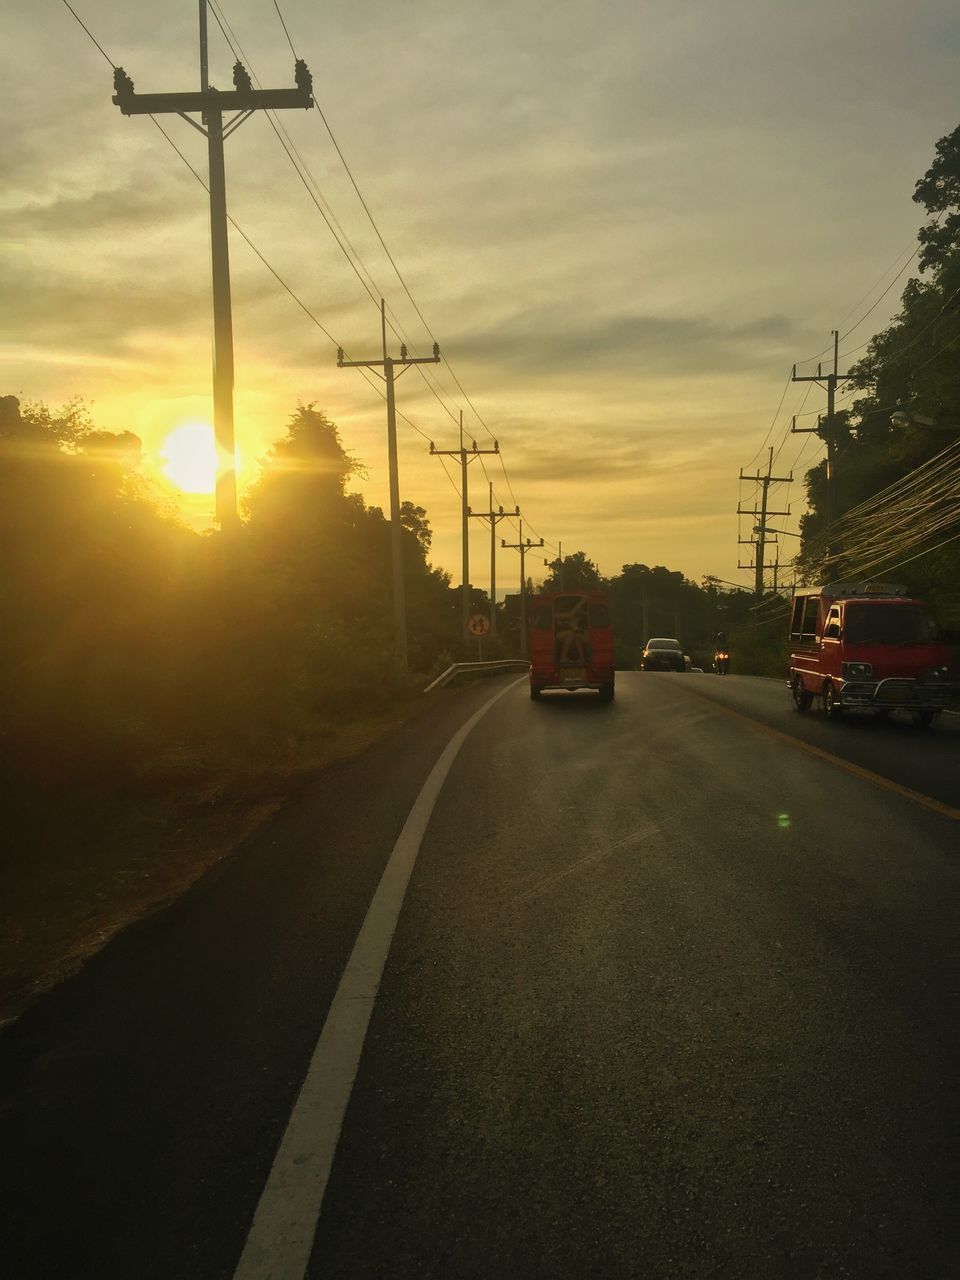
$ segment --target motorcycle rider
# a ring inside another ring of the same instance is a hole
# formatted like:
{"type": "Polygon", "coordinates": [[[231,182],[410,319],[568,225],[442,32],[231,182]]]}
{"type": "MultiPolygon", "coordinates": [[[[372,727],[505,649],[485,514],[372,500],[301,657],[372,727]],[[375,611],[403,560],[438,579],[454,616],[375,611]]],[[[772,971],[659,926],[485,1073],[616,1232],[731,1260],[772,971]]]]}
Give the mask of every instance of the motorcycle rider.
{"type": "Polygon", "coordinates": [[[729,654],[726,633],[721,630],[716,634],[716,649],[714,659],[714,668],[718,674],[724,675],[728,672],[729,666],[729,654]]]}

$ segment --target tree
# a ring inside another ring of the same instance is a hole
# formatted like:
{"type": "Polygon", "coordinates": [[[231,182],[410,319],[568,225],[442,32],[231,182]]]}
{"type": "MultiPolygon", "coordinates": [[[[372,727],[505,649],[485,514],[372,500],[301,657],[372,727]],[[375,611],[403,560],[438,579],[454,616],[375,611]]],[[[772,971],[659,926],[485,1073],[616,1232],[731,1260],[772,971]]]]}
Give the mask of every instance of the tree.
{"type": "Polygon", "coordinates": [[[432,543],[432,533],[425,509],[409,501],[403,501],[400,507],[400,521],[402,528],[413,535],[425,556],[429,550],[432,543]]]}
{"type": "Polygon", "coordinates": [[[960,243],[960,124],[954,131],[937,142],[935,159],[924,176],[917,181],[913,198],[915,202],[922,204],[929,214],[947,214],[933,225],[922,228],[917,236],[922,247],[919,262],[920,271],[924,271],[931,267],[938,271],[953,257],[960,243]]]}
{"type": "Polygon", "coordinates": [[[57,777],[72,770],[125,777],[136,754],[130,745],[142,735],[158,673],[159,653],[170,642],[172,602],[179,591],[182,552],[196,536],[158,512],[137,469],[141,444],[134,434],[97,431],[81,401],[72,401],[58,411],[5,396],[0,403],[0,552],[4,565],[4,588],[0,596],[0,617],[9,685],[5,701],[5,747],[17,770],[57,777]]]}
{"type": "Polygon", "coordinates": [[[582,550],[554,561],[547,565],[551,572],[543,584],[543,591],[572,590],[578,589],[595,590],[602,586],[602,579],[596,565],[588,559],[582,550]]]}
{"type": "MultiPolygon", "coordinates": [[[[913,198],[937,219],[919,230],[921,278],[910,279],[902,292],[900,313],[887,327],[871,339],[866,354],[849,371],[856,398],[835,416],[838,443],[834,498],[837,517],[904,478],[960,436],[960,369],[956,358],[960,335],[960,127],[938,141],[934,161],[917,184],[913,198]]],[[[825,571],[833,576],[862,571],[858,563],[826,563],[825,529],[826,495],[825,463],[820,463],[806,474],[810,513],[802,519],[801,561],[811,577],[825,571]]],[[[952,567],[939,573],[960,572],[960,552],[948,547],[940,556],[952,567]]],[[[910,576],[915,580],[924,575],[924,566],[910,555],[910,576]]],[[[894,571],[904,556],[891,553],[889,568],[894,571]]],[[[917,527],[922,536],[922,513],[918,508],[917,527]]],[[[933,540],[943,540],[943,528],[933,540]]]]}

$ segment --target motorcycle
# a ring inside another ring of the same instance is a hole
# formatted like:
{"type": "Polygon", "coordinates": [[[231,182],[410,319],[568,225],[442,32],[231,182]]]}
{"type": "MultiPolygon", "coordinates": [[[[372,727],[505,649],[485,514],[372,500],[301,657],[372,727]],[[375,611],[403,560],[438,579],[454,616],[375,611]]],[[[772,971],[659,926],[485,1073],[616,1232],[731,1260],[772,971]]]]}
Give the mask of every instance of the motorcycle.
{"type": "Polygon", "coordinates": [[[726,675],[729,671],[729,653],[724,649],[718,649],[715,654],[714,661],[714,670],[720,675],[726,675]]]}

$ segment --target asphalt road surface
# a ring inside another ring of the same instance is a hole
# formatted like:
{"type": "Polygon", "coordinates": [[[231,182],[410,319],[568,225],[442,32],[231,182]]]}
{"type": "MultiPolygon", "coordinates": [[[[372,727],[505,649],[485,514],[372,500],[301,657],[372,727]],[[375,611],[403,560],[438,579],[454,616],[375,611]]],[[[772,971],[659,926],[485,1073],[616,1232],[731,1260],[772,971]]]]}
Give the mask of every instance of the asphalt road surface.
{"type": "Polygon", "coordinates": [[[3,1166],[0,1266],[5,1276],[145,1280],[324,1277],[941,1277],[958,1275],[955,1012],[957,863],[960,852],[960,717],[923,732],[897,720],[830,722],[794,713],[783,685],[744,677],[621,673],[613,705],[580,693],[530,702],[523,682],[491,680],[450,695],[353,762],[334,768],[176,905],[131,929],[0,1037],[0,1160],[3,1166]],[[448,743],[485,706],[454,757],[448,743]],[[390,950],[377,990],[376,946],[390,950]],[[384,893],[400,907],[395,935],[384,893]],[[351,1066],[349,1037],[364,1047],[351,1066]]]}

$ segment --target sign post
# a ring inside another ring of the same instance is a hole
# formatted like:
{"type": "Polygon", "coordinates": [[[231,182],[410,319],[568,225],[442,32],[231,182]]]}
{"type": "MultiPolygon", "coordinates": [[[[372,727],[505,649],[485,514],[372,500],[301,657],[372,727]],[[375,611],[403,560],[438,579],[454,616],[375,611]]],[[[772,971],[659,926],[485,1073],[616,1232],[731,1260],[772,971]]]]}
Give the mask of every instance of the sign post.
{"type": "Polygon", "coordinates": [[[467,627],[469,634],[477,639],[478,649],[478,661],[483,661],[482,648],[483,637],[489,633],[491,628],[490,620],[485,614],[475,613],[469,616],[467,627]]]}

